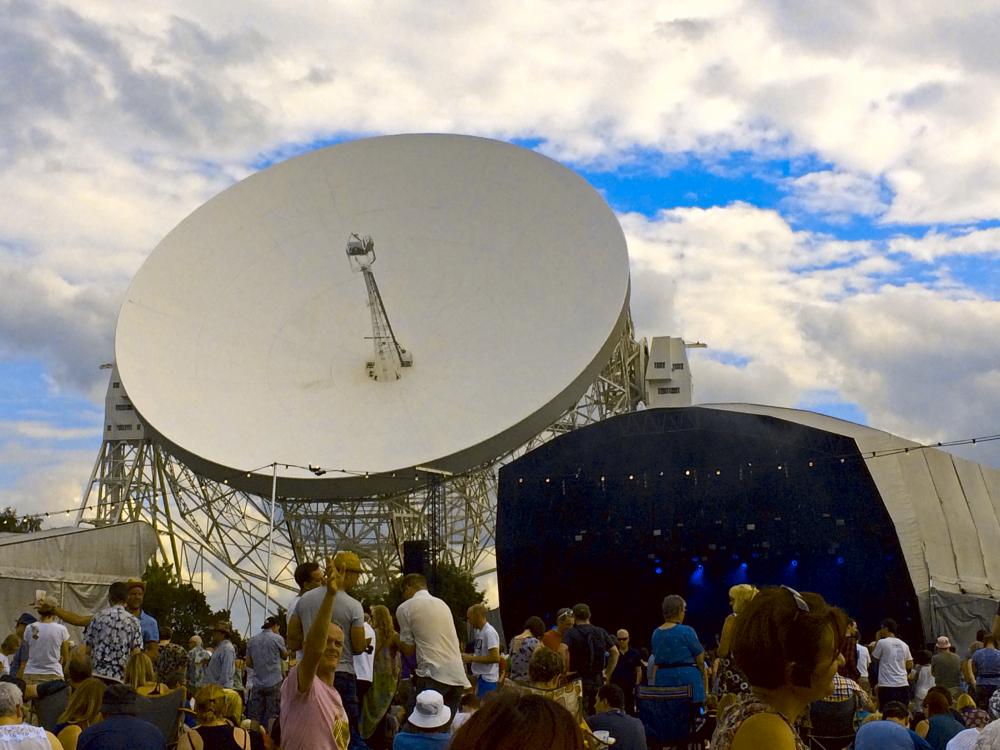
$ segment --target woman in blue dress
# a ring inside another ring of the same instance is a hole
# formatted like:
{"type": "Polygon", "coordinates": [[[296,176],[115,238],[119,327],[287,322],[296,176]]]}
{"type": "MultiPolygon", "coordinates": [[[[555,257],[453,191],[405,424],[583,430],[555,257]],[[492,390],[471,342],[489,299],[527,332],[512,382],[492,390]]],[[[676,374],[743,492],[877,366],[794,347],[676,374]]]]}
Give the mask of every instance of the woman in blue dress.
{"type": "Polygon", "coordinates": [[[690,685],[692,689],[692,701],[696,706],[705,703],[707,681],[704,660],[704,649],[693,629],[683,624],[686,611],[686,602],[678,595],[668,595],[663,601],[662,607],[664,623],[653,632],[651,660],[654,664],[652,681],[655,686],[679,686],[690,685]]]}

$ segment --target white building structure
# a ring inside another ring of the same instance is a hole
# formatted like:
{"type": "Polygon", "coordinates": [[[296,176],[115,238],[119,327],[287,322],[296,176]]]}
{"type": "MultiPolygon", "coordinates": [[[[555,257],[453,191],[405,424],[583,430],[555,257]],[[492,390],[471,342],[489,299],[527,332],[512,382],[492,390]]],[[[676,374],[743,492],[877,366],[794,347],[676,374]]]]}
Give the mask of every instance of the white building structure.
{"type": "Polygon", "coordinates": [[[686,349],[693,347],[705,347],[700,343],[687,344],[681,337],[656,336],[651,339],[645,373],[647,400],[646,405],[651,408],[662,407],[681,407],[693,405],[693,384],[686,349]]]}

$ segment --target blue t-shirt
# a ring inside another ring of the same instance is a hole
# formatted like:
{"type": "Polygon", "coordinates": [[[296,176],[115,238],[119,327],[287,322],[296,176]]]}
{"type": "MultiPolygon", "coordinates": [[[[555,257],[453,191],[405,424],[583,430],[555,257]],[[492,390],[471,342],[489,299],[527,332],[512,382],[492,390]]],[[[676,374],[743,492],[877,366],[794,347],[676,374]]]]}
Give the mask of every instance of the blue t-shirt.
{"type": "Polygon", "coordinates": [[[976,683],[985,686],[1000,686],[1000,650],[993,648],[984,647],[979,649],[972,655],[971,660],[976,676],[976,683]]]}
{"type": "Polygon", "coordinates": [[[616,738],[615,750],[646,750],[647,744],[643,722],[638,719],[627,715],[620,709],[611,709],[611,710],[593,715],[585,719],[591,731],[605,730],[609,732],[612,737],[616,738]]]}
{"type": "Polygon", "coordinates": [[[945,750],[946,746],[951,739],[966,728],[965,726],[950,715],[941,714],[930,717],[929,722],[929,728],[926,738],[927,743],[935,750],[945,750]]]}
{"type": "Polygon", "coordinates": [[[165,740],[159,729],[151,723],[130,715],[120,715],[114,714],[87,728],[80,734],[77,745],[77,750],[166,750],[165,740]]]}
{"type": "Polygon", "coordinates": [[[159,635],[158,624],[155,618],[140,610],[139,619],[143,642],[146,643],[154,641],[159,641],[159,635]]]}
{"type": "Polygon", "coordinates": [[[446,748],[449,744],[452,738],[452,734],[439,732],[429,733],[421,733],[401,732],[395,735],[393,743],[393,750],[434,750],[438,748],[446,748]]]}
{"type": "Polygon", "coordinates": [[[855,738],[854,746],[855,750],[931,750],[931,746],[922,738],[911,730],[893,721],[887,720],[877,720],[866,723],[859,729],[855,738]]]}

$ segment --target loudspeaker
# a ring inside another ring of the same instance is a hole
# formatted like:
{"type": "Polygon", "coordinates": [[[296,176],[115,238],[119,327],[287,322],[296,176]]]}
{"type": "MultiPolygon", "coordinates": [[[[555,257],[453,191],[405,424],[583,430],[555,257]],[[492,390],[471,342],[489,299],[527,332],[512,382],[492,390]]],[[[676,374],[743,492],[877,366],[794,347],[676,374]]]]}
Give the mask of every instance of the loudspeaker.
{"type": "Polygon", "coordinates": [[[427,576],[429,571],[430,554],[429,543],[427,540],[412,540],[403,542],[403,574],[417,573],[427,576]]]}

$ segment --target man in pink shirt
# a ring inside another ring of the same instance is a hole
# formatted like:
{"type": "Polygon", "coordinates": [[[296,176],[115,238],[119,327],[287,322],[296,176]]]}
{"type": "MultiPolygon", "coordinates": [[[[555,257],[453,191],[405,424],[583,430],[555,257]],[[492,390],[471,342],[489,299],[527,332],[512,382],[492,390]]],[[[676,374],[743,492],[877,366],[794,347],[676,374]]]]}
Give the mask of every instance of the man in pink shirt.
{"type": "Polygon", "coordinates": [[[281,688],[281,729],[283,750],[347,750],[350,739],[348,719],[339,695],[333,686],[335,673],[344,643],[344,634],[341,627],[331,621],[334,598],[343,585],[344,571],[337,568],[328,559],[325,581],[326,591],[319,610],[310,627],[303,645],[303,656],[296,666],[290,671],[281,688]]]}

